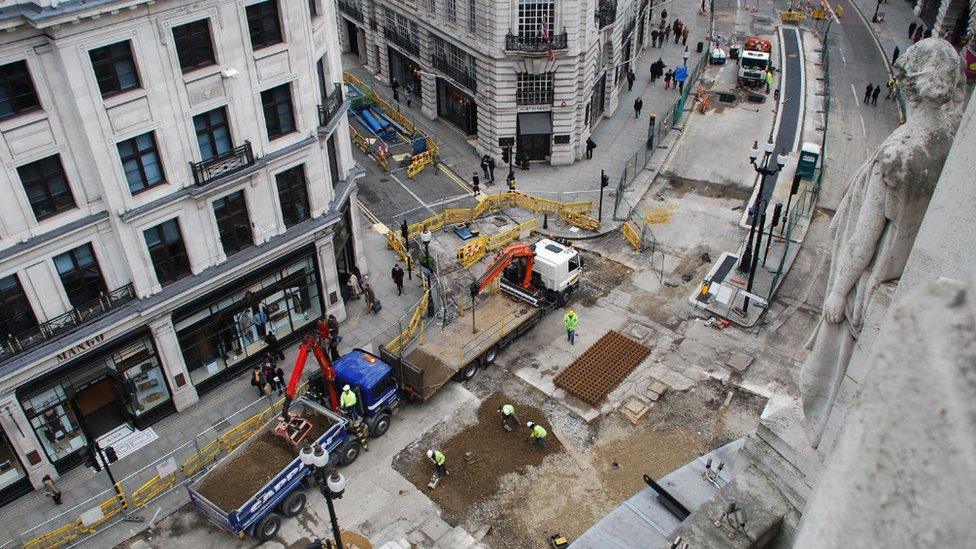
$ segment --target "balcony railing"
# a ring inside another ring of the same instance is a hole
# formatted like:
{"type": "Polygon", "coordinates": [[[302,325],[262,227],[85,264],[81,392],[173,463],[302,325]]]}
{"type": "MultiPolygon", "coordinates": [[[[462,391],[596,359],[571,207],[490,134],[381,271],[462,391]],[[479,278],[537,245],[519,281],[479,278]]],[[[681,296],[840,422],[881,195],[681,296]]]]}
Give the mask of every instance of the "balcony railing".
{"type": "Polygon", "coordinates": [[[506,36],[506,41],[505,50],[530,53],[542,53],[547,52],[550,48],[553,50],[566,50],[568,47],[568,34],[564,31],[560,33],[553,33],[550,35],[551,43],[547,43],[541,36],[523,36],[509,32],[506,36]]]}
{"type": "Polygon", "coordinates": [[[241,170],[254,164],[255,160],[250,142],[246,140],[243,144],[217,156],[195,163],[190,164],[196,186],[202,186],[222,176],[241,170]]]}
{"type": "Polygon", "coordinates": [[[596,13],[596,17],[599,28],[601,29],[613,23],[616,20],[617,4],[616,0],[599,0],[599,4],[596,13]]]}
{"type": "Polygon", "coordinates": [[[107,293],[103,293],[96,299],[79,307],[72,309],[61,315],[23,332],[16,334],[9,334],[0,344],[0,362],[27,351],[47,341],[64,335],[105,315],[110,311],[135,298],[134,290],[131,283],[107,293]]]}
{"type": "Polygon", "coordinates": [[[363,13],[356,0],[338,0],[338,6],[340,11],[360,21],[364,21],[363,13]]]}
{"type": "Polygon", "coordinates": [[[554,93],[550,88],[549,90],[518,90],[516,94],[516,101],[518,105],[548,105],[553,103],[554,93]]]}
{"type": "Polygon", "coordinates": [[[419,44],[413,41],[409,38],[398,33],[395,29],[384,26],[384,36],[390,41],[414,55],[419,55],[419,51],[420,49],[419,44]]]}
{"type": "Polygon", "coordinates": [[[432,59],[433,66],[463,86],[472,91],[477,91],[477,79],[475,74],[460,69],[454,66],[445,58],[433,54],[432,59]]]}
{"type": "Polygon", "coordinates": [[[334,84],[333,93],[326,97],[324,104],[318,105],[319,121],[319,125],[323,127],[328,125],[334,117],[342,111],[344,102],[343,95],[342,84],[334,84]]]}

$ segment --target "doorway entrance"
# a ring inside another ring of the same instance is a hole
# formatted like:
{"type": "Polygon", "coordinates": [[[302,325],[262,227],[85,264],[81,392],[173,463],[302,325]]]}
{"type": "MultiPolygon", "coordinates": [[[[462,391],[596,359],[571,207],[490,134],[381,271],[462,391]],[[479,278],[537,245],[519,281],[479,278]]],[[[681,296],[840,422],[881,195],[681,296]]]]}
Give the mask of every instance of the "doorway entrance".
{"type": "Polygon", "coordinates": [[[551,145],[552,125],[550,112],[533,112],[529,113],[517,113],[517,152],[526,155],[529,160],[547,160],[551,153],[551,145]]]}
{"type": "MultiPolygon", "coordinates": [[[[352,22],[347,19],[345,20],[346,26],[346,32],[349,44],[349,51],[361,57],[360,53],[359,38],[359,31],[357,26],[352,22]]],[[[361,58],[359,62],[363,62],[361,58]]]]}
{"type": "Polygon", "coordinates": [[[83,418],[93,437],[98,437],[129,421],[118,403],[121,398],[118,393],[118,384],[110,377],[105,377],[100,380],[93,382],[77,392],[75,399],[83,418]]]}

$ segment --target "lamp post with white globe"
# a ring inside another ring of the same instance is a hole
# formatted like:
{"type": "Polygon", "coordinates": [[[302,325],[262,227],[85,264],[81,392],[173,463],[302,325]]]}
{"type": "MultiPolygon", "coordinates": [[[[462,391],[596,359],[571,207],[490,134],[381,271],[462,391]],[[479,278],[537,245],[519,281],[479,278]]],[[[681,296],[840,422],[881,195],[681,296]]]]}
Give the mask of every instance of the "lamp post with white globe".
{"type": "Polygon", "coordinates": [[[346,485],[346,479],[334,469],[330,473],[327,469],[329,462],[329,454],[320,446],[305,445],[299,453],[299,459],[305,465],[313,469],[316,483],[326,500],[334,538],[337,548],[343,548],[339,526],[334,507],[333,500],[342,498],[346,485]]]}
{"type": "Polygon", "coordinates": [[[757,195],[752,207],[752,219],[749,236],[744,252],[740,260],[739,268],[741,272],[748,273],[747,294],[744,301],[742,311],[744,316],[748,312],[749,300],[748,293],[751,293],[761,245],[763,226],[768,203],[768,199],[765,195],[767,178],[778,174],[789,160],[784,149],[775,158],[775,164],[771,166],[776,144],[771,140],[764,144],[763,159],[759,160],[760,151],[758,145],[755,141],[749,155],[750,163],[756,172],[761,176],[757,195]],[[760,231],[756,231],[758,221],[760,231]]]}

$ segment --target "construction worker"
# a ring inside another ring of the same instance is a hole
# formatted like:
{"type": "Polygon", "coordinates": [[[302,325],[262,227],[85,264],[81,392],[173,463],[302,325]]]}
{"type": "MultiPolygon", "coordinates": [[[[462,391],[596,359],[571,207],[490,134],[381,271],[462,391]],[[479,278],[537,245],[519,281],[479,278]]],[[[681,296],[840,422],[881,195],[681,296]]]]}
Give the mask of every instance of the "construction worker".
{"type": "Polygon", "coordinates": [[[348,384],[343,386],[342,392],[340,396],[340,407],[344,414],[348,416],[352,421],[358,422],[359,420],[357,405],[358,400],[356,394],[352,391],[350,386],[348,384]]]}
{"type": "Polygon", "coordinates": [[[434,463],[436,472],[438,476],[442,477],[448,474],[445,466],[446,458],[443,453],[435,449],[429,449],[426,454],[433,464],[434,463]]]}
{"type": "Polygon", "coordinates": [[[514,405],[507,403],[501,406],[498,411],[501,415],[501,426],[507,430],[510,430],[509,426],[514,427],[520,424],[520,422],[517,418],[514,405]]]}
{"type": "Polygon", "coordinates": [[[579,322],[579,318],[574,310],[570,310],[564,317],[564,325],[567,331],[567,339],[573,346],[575,343],[575,333],[579,322]]]}
{"type": "Polygon", "coordinates": [[[540,450],[544,450],[544,440],[548,433],[542,426],[529,421],[525,425],[530,429],[529,436],[540,450]]]}

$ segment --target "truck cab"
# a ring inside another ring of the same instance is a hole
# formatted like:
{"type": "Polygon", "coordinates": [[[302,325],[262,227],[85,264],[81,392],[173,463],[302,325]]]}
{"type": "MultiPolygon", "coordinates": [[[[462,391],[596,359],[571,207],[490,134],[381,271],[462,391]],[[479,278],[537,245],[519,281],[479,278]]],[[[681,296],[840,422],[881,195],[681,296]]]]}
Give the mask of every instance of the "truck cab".
{"type": "Polygon", "coordinates": [[[392,415],[397,411],[400,401],[400,390],[392,368],[378,357],[364,350],[356,348],[332,363],[335,370],[335,390],[340,393],[343,386],[348,384],[357,395],[357,401],[359,412],[366,424],[371,435],[375,437],[382,436],[389,428],[392,415]]]}
{"type": "Polygon", "coordinates": [[[740,84],[756,87],[760,85],[764,82],[765,71],[770,67],[770,53],[759,51],[746,50],[740,53],[739,62],[738,77],[740,84]]]}
{"type": "Polygon", "coordinates": [[[549,239],[542,239],[534,245],[536,255],[533,270],[533,286],[545,290],[549,297],[560,304],[564,303],[568,297],[578,286],[582,275],[583,261],[581,256],[576,249],[549,239]]]}

